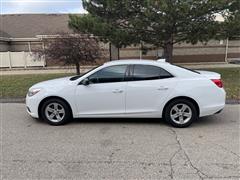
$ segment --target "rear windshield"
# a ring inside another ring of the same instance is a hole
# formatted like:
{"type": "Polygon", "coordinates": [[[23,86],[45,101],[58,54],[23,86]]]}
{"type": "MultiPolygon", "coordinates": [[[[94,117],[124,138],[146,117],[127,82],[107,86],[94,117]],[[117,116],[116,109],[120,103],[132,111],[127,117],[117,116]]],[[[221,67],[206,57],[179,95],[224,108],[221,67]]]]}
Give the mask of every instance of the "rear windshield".
{"type": "Polygon", "coordinates": [[[200,74],[199,72],[185,67],[177,65],[175,65],[171,64],[174,66],[180,67],[181,68],[195,73],[200,74]]]}

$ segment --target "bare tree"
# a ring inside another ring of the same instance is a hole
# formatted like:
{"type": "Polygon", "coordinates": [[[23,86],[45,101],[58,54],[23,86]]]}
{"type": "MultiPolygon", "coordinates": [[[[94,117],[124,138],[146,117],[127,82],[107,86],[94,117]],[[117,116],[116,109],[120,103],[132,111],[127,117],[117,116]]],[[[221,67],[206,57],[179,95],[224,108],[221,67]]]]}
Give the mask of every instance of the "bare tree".
{"type": "Polygon", "coordinates": [[[80,72],[80,65],[88,64],[93,63],[97,60],[101,58],[103,54],[103,50],[100,48],[99,43],[96,37],[94,37],[88,34],[73,34],[61,33],[58,35],[54,36],[50,38],[44,38],[43,41],[45,45],[44,48],[33,50],[34,54],[40,57],[44,56],[46,58],[50,60],[56,60],[65,64],[63,65],[75,65],[76,69],[76,72],[79,76],[80,72]]]}

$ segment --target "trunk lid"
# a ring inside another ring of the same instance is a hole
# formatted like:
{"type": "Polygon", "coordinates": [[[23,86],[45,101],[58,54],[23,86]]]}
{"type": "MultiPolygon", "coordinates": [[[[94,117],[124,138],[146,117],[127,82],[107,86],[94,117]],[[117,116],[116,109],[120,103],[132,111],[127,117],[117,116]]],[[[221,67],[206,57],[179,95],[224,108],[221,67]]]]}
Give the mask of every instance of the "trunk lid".
{"type": "Polygon", "coordinates": [[[209,71],[197,70],[195,70],[203,76],[207,78],[212,80],[213,79],[221,79],[221,75],[218,73],[209,71]]]}

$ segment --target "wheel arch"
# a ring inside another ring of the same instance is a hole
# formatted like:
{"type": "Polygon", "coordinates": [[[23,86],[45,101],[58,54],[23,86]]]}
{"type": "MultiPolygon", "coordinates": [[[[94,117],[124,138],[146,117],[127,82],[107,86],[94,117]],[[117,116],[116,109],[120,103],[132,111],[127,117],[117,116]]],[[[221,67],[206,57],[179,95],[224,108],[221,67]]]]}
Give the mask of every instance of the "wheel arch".
{"type": "Polygon", "coordinates": [[[196,108],[198,117],[200,114],[200,109],[198,103],[192,98],[185,96],[177,96],[179,97],[175,97],[169,100],[164,106],[162,113],[162,116],[163,118],[166,110],[166,107],[172,102],[178,99],[184,99],[189,101],[193,103],[196,108]]]}
{"type": "Polygon", "coordinates": [[[65,101],[65,99],[58,96],[47,96],[49,97],[45,97],[44,100],[43,98],[39,104],[38,109],[38,115],[40,119],[41,117],[41,113],[40,112],[42,107],[44,103],[45,102],[50,99],[57,99],[61,100],[66,103],[70,110],[70,113],[73,118],[73,116],[72,109],[70,105],[66,99],[65,101]]]}

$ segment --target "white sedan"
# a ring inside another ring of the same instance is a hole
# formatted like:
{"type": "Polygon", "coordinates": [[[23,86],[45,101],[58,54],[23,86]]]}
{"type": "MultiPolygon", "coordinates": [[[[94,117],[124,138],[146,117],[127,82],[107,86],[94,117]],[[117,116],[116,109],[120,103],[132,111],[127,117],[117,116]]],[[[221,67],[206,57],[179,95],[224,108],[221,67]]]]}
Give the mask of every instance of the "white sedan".
{"type": "Polygon", "coordinates": [[[40,118],[52,125],[61,125],[69,122],[72,118],[97,117],[137,117],[141,118],[146,117],[159,118],[163,118],[172,125],[176,127],[187,127],[199,117],[211,115],[218,113],[225,107],[225,93],[219,73],[204,71],[195,71],[176,66],[168,63],[148,60],[119,60],[106,63],[88,72],[81,76],[76,76],[56,79],[43,82],[36,84],[29,89],[26,99],[27,112],[34,118],[40,118]]]}

